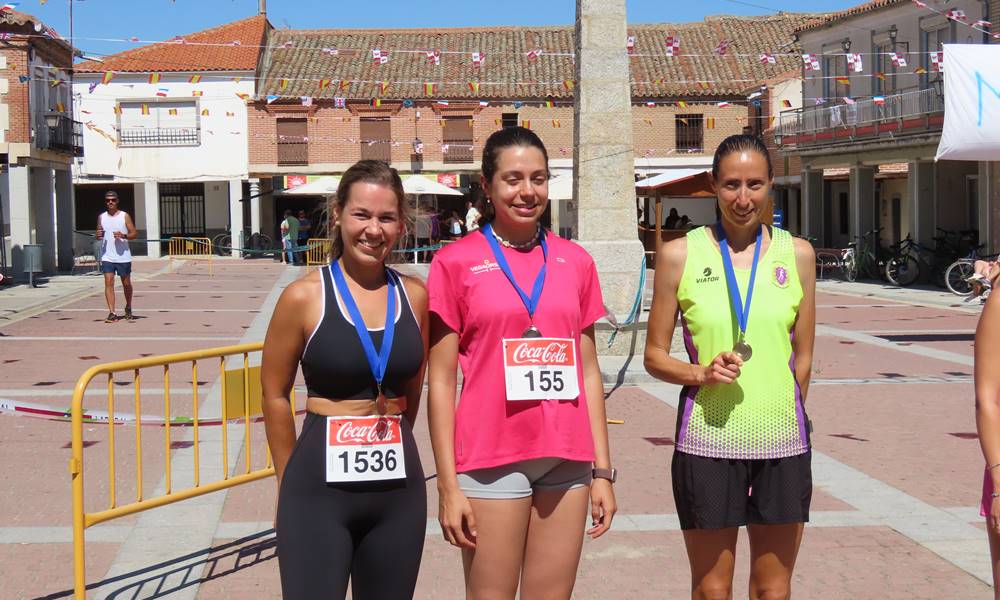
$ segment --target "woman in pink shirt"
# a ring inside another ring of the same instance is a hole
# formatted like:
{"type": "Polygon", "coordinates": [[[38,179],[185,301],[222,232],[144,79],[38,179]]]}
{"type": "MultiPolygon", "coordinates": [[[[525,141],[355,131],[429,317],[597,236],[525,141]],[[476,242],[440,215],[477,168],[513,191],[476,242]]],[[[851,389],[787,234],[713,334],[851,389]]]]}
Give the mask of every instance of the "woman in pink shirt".
{"type": "Polygon", "coordinates": [[[570,598],[575,581],[589,502],[592,522],[586,533],[595,538],[607,531],[616,510],[601,376],[597,360],[593,323],[605,314],[594,261],[581,247],[544,230],[539,222],[548,202],[548,156],[540,139],[532,131],[515,126],[493,133],[483,150],[481,184],[487,198],[478,231],[440,250],[431,263],[428,287],[432,323],[429,362],[429,417],[439,493],[439,519],[446,540],[462,549],[468,597],[515,597],[520,586],[522,597],[570,598]],[[456,369],[460,364],[464,377],[461,396],[456,404],[456,369]]]}

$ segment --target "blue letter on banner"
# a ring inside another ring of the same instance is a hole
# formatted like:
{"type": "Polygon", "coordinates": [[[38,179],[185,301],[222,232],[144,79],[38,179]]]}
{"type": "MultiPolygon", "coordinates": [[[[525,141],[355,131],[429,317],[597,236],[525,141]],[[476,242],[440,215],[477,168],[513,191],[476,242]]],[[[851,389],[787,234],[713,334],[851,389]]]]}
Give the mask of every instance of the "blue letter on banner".
{"type": "Polygon", "coordinates": [[[978,102],[978,115],[977,126],[981,128],[983,119],[983,86],[987,87],[991,91],[1000,99],[1000,91],[999,91],[984,80],[980,72],[976,71],[978,102]]]}

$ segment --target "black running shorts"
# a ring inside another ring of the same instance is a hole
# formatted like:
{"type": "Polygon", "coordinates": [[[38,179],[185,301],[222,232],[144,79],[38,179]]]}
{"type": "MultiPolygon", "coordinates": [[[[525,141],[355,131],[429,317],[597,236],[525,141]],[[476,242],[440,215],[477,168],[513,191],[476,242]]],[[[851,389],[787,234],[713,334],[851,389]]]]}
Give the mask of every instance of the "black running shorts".
{"type": "Polygon", "coordinates": [[[808,522],[812,490],[811,452],[789,457],[773,459],[725,459],[704,457],[675,451],[672,463],[672,480],[675,502],[682,529],[721,529],[753,524],[771,525],[808,522]]]}

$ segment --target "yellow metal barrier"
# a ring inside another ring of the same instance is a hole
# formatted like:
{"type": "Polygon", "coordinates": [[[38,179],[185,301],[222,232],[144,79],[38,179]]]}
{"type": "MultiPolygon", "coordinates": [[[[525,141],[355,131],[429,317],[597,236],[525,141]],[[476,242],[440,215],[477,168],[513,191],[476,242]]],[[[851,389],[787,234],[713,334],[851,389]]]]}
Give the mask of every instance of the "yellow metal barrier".
{"type": "Polygon", "coordinates": [[[200,260],[207,261],[210,275],[213,274],[213,252],[212,241],[208,238],[176,237],[170,237],[168,247],[169,271],[173,273],[173,266],[174,260],[200,260]]]}
{"type": "Polygon", "coordinates": [[[329,255],[332,243],[330,239],[326,238],[311,238],[307,240],[307,265],[311,266],[316,265],[326,265],[329,261],[329,255]]]}
{"type": "MultiPolygon", "coordinates": [[[[74,576],[75,598],[85,598],[85,529],[98,523],[272,476],[274,471],[269,450],[265,444],[266,468],[251,470],[251,422],[261,411],[260,366],[250,367],[250,354],[263,350],[263,343],[252,343],[94,365],[79,378],[74,389],[71,411],[71,456],[69,467],[72,484],[74,576]],[[107,376],[108,488],[108,508],[94,512],[86,512],[84,504],[84,452],[83,429],[85,412],[83,406],[84,395],[90,383],[99,376],[107,376]],[[165,461],[165,494],[144,499],[142,475],[142,426],[141,369],[162,367],[165,461]],[[129,421],[135,421],[135,472],[136,496],[134,502],[119,505],[116,495],[115,446],[115,426],[129,426],[129,421]],[[193,486],[174,491],[171,480],[171,426],[181,424],[193,427],[193,486]],[[221,419],[213,423],[199,418],[198,360],[218,360],[221,377],[221,419]],[[221,426],[222,466],[221,479],[203,483],[201,475],[199,428],[212,424],[221,426]],[[172,364],[191,368],[192,418],[180,420],[171,417],[170,407],[171,393],[170,378],[172,364]],[[134,388],[134,417],[115,417],[115,373],[130,373],[134,388]],[[244,473],[230,476],[228,444],[228,429],[230,425],[244,427],[244,473]],[[230,370],[226,369],[227,358],[239,362],[241,366],[230,370]],[[238,424],[230,423],[230,419],[238,420],[238,424]]],[[[293,415],[295,411],[294,390],[290,398],[293,415]]]]}

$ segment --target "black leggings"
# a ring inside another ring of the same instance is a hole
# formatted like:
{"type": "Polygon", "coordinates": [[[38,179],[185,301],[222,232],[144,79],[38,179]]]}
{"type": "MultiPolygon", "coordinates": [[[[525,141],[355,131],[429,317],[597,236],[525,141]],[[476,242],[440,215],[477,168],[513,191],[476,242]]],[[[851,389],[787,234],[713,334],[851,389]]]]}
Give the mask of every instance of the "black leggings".
{"type": "Polygon", "coordinates": [[[354,600],[408,600],[413,596],[423,549],[426,525],[426,492],[424,476],[415,441],[408,423],[402,418],[402,431],[407,479],[337,484],[326,483],[325,417],[309,413],[305,418],[303,429],[286,467],[280,489],[277,517],[277,549],[283,596],[284,600],[345,598],[349,579],[354,600]]]}

